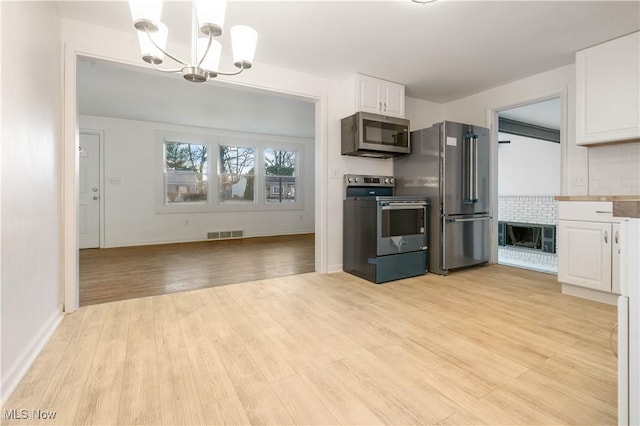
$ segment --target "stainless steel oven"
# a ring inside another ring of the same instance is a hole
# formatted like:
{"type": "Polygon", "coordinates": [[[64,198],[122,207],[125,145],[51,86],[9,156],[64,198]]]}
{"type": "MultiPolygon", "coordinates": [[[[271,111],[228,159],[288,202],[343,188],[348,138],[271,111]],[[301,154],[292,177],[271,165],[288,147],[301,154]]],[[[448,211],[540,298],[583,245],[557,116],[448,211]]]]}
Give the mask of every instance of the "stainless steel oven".
{"type": "Polygon", "coordinates": [[[407,197],[395,196],[391,197],[380,197],[376,200],[378,212],[377,217],[377,255],[384,255],[422,250],[426,249],[427,203],[426,199],[421,200],[411,196],[407,197]]]}
{"type": "Polygon", "coordinates": [[[394,178],[387,176],[374,176],[346,175],[343,217],[343,270],[376,283],[380,283],[423,274],[427,271],[428,198],[421,196],[394,196],[394,178]]]}

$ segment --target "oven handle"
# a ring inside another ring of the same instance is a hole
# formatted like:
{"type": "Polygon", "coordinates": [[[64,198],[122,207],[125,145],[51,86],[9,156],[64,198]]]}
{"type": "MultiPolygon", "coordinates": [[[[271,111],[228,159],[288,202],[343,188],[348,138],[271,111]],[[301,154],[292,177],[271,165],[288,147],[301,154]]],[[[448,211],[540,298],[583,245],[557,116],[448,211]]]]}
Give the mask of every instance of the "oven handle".
{"type": "Polygon", "coordinates": [[[427,205],[427,203],[421,203],[415,202],[417,203],[391,203],[383,205],[382,205],[381,209],[384,210],[399,210],[406,209],[425,208],[427,205]]]}
{"type": "Polygon", "coordinates": [[[463,222],[478,221],[485,220],[489,220],[493,218],[490,216],[483,216],[485,217],[469,218],[463,218],[459,219],[453,218],[446,218],[445,221],[446,223],[463,222]]]}

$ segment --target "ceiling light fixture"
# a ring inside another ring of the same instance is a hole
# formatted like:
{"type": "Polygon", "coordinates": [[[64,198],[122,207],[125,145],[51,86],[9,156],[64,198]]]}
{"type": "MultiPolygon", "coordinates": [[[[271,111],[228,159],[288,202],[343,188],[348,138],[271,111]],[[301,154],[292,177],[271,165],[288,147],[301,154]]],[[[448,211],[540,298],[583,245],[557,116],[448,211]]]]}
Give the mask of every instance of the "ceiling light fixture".
{"type": "Polygon", "coordinates": [[[213,38],[222,34],[227,0],[194,0],[192,4],[192,33],[191,62],[184,61],[166,51],[168,29],[160,20],[162,9],[162,0],[128,0],[134,25],[138,31],[138,38],[143,60],[159,71],[170,73],[181,73],[186,80],[193,82],[204,82],[219,75],[236,75],[247,69],[251,69],[257,41],[257,33],[253,28],[243,25],[236,25],[230,29],[234,65],[240,69],[234,72],[220,72],[219,67],[221,51],[221,43],[213,38]],[[168,57],[181,66],[173,69],[164,69],[157,66],[163,63],[164,56],[168,57]]]}

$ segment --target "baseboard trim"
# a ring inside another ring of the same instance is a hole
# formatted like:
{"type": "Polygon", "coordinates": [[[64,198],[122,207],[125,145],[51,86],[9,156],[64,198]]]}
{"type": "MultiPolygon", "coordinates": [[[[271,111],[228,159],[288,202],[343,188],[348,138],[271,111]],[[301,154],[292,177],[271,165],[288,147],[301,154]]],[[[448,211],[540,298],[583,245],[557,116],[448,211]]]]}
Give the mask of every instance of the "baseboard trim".
{"type": "Polygon", "coordinates": [[[270,234],[259,234],[245,235],[241,237],[218,239],[196,238],[198,239],[184,239],[149,241],[134,243],[113,243],[100,248],[118,248],[144,246],[163,245],[201,242],[209,242],[250,239],[253,238],[261,238],[285,236],[300,236],[314,234],[314,231],[304,231],[293,231],[284,233],[270,234]]]}
{"type": "Polygon", "coordinates": [[[329,264],[327,273],[332,273],[341,272],[343,271],[342,264],[333,264],[335,265],[330,265],[329,264]]]}
{"type": "Polygon", "coordinates": [[[38,333],[34,336],[18,358],[9,369],[4,370],[2,380],[1,389],[0,406],[4,406],[6,402],[14,391],[57,328],[64,316],[62,309],[60,306],[45,323],[38,333]]]}
{"type": "Polygon", "coordinates": [[[608,293],[563,283],[562,284],[562,292],[563,294],[582,298],[594,301],[611,305],[617,305],[618,294],[608,293]]]}

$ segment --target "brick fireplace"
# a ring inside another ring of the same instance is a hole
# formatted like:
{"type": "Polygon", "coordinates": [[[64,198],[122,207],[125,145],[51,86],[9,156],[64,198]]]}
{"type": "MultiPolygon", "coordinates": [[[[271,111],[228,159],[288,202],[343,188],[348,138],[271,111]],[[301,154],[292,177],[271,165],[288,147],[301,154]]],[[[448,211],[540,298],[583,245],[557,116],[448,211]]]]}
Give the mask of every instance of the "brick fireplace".
{"type": "Polygon", "coordinates": [[[557,224],[557,203],[552,196],[500,196],[498,202],[499,237],[498,258],[498,263],[518,267],[556,274],[557,270],[557,234],[554,229],[557,224]]]}

